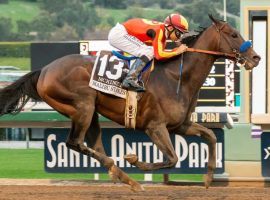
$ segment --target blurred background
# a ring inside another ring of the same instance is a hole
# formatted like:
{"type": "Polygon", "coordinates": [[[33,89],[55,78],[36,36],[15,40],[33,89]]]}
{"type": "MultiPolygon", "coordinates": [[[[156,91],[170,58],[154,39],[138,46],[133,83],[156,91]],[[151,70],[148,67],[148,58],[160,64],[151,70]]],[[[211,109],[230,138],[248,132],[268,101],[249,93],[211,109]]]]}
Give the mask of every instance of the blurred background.
{"type": "Polygon", "coordinates": [[[189,21],[190,29],[195,31],[199,26],[206,27],[210,24],[208,13],[212,14],[219,19],[226,19],[230,24],[239,29],[239,16],[240,4],[239,0],[230,0],[226,2],[223,0],[212,1],[212,0],[119,0],[26,0],[0,0],[0,66],[4,66],[2,69],[8,66],[16,67],[22,70],[30,70],[30,42],[75,41],[81,40],[106,39],[109,30],[118,22],[122,22],[130,18],[139,17],[161,21],[170,13],[179,12],[185,16],[189,21]],[[226,5],[225,16],[224,15],[224,4],[226,5]]]}
{"type": "MultiPolygon", "coordinates": [[[[179,12],[185,16],[189,21],[191,29],[195,29],[199,26],[207,27],[210,22],[207,14],[210,13],[218,18],[223,19],[224,4],[224,0],[218,0],[216,1],[208,0],[120,0],[28,0],[0,0],[0,30],[1,32],[0,41],[48,41],[92,39],[106,39],[108,30],[117,22],[122,22],[130,18],[139,17],[154,19],[162,22],[169,13],[179,12]]],[[[229,0],[226,5],[227,11],[227,21],[236,28],[239,28],[239,15],[240,4],[239,0],[229,0]]]]}
{"type": "MultiPolygon", "coordinates": [[[[178,12],[185,16],[189,22],[190,30],[197,30],[201,27],[205,27],[209,26],[211,22],[208,17],[208,13],[213,15],[217,18],[226,20],[233,26],[238,29],[240,25],[240,0],[218,0],[216,1],[208,0],[107,0],[9,0],[0,0],[0,88],[8,85],[29,71],[34,70],[33,67],[41,67],[53,60],[64,55],[78,52],[77,43],[83,40],[107,40],[107,36],[110,29],[118,22],[122,22],[128,19],[137,17],[157,20],[162,21],[171,13],[178,12]]],[[[0,138],[11,139],[25,139],[25,134],[15,129],[19,134],[15,134],[11,129],[9,132],[0,129],[0,138]]]]}

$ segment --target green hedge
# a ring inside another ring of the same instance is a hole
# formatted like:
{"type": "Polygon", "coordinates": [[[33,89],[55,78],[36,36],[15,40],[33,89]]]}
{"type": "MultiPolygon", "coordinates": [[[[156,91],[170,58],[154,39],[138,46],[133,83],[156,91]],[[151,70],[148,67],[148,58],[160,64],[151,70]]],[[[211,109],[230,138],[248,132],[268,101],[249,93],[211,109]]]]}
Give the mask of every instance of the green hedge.
{"type": "Polygon", "coordinates": [[[30,57],[30,43],[28,42],[2,42],[4,43],[0,43],[0,57],[30,57]]]}
{"type": "Polygon", "coordinates": [[[9,0],[0,0],[0,4],[5,4],[9,3],[9,0]]]}

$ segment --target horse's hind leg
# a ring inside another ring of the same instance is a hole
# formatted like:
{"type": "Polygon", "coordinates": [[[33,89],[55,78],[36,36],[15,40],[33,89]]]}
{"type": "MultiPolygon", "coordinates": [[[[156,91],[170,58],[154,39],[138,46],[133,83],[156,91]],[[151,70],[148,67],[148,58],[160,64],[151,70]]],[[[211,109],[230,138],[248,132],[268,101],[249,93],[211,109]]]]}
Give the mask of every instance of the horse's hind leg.
{"type": "Polygon", "coordinates": [[[88,146],[98,152],[104,154],[106,154],[104,148],[102,141],[102,134],[101,129],[99,123],[98,113],[96,112],[95,111],[89,128],[86,134],[85,141],[86,141],[88,146]]]}
{"type": "Polygon", "coordinates": [[[139,191],[144,189],[137,182],[129,178],[124,172],[114,165],[114,161],[106,156],[102,143],[101,138],[101,131],[98,122],[98,116],[95,111],[95,107],[96,91],[93,90],[91,91],[88,89],[87,95],[81,96],[81,98],[71,104],[65,104],[47,95],[46,96],[46,102],[53,106],[57,111],[62,113],[70,117],[72,121],[72,126],[66,143],[67,147],[79,152],[93,157],[98,160],[101,164],[107,168],[112,176],[120,179],[124,183],[131,185],[131,189],[135,191],[139,191]],[[96,149],[89,148],[83,144],[87,132],[87,140],[90,146],[92,146],[96,149]],[[91,136],[93,131],[93,137],[91,136]]]}
{"type": "Polygon", "coordinates": [[[92,117],[95,109],[94,102],[94,100],[90,101],[90,97],[88,102],[87,100],[85,101],[89,103],[88,104],[88,106],[85,102],[84,104],[80,103],[76,107],[76,111],[71,117],[72,123],[72,127],[67,140],[66,144],[68,147],[81,152],[85,154],[89,153],[87,148],[84,144],[85,135],[89,127],[91,120],[92,122],[92,117]]]}
{"type": "Polygon", "coordinates": [[[115,165],[113,160],[111,158],[107,157],[104,149],[101,136],[102,136],[102,134],[98,119],[98,114],[95,112],[92,119],[91,125],[86,134],[86,138],[85,139],[89,147],[95,151],[92,155],[95,159],[99,160],[102,164],[108,168],[109,174],[114,182],[118,179],[122,182],[130,185],[132,190],[134,191],[138,191],[143,190],[139,183],[128,177],[128,175],[121,170],[115,165]]]}

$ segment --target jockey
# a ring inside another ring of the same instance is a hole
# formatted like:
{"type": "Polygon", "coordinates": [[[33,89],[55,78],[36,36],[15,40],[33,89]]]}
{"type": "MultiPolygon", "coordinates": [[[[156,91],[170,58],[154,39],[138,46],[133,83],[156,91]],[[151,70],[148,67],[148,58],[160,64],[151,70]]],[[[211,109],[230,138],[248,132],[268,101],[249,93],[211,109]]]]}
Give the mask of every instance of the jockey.
{"type": "Polygon", "coordinates": [[[134,56],[138,57],[131,67],[129,72],[127,76],[123,81],[122,86],[127,89],[138,91],[145,91],[145,88],[138,83],[138,77],[140,73],[148,62],[154,58],[158,60],[167,59],[180,54],[186,51],[187,47],[186,45],[182,44],[178,47],[172,50],[167,51],[165,50],[166,40],[179,41],[183,33],[188,32],[188,22],[182,15],[178,14],[172,14],[167,17],[163,23],[139,18],[131,19],[121,24],[117,23],[110,31],[108,37],[109,43],[113,46],[134,56]]]}

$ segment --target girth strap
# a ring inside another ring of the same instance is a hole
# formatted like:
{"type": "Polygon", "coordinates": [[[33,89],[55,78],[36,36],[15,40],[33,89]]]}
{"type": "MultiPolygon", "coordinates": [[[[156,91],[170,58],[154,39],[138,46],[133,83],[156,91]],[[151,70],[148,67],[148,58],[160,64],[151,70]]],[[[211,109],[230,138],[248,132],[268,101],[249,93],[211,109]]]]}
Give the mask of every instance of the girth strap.
{"type": "Polygon", "coordinates": [[[125,112],[125,126],[126,128],[130,128],[134,129],[136,128],[136,124],[137,106],[137,92],[133,91],[127,91],[126,103],[125,112]]]}

